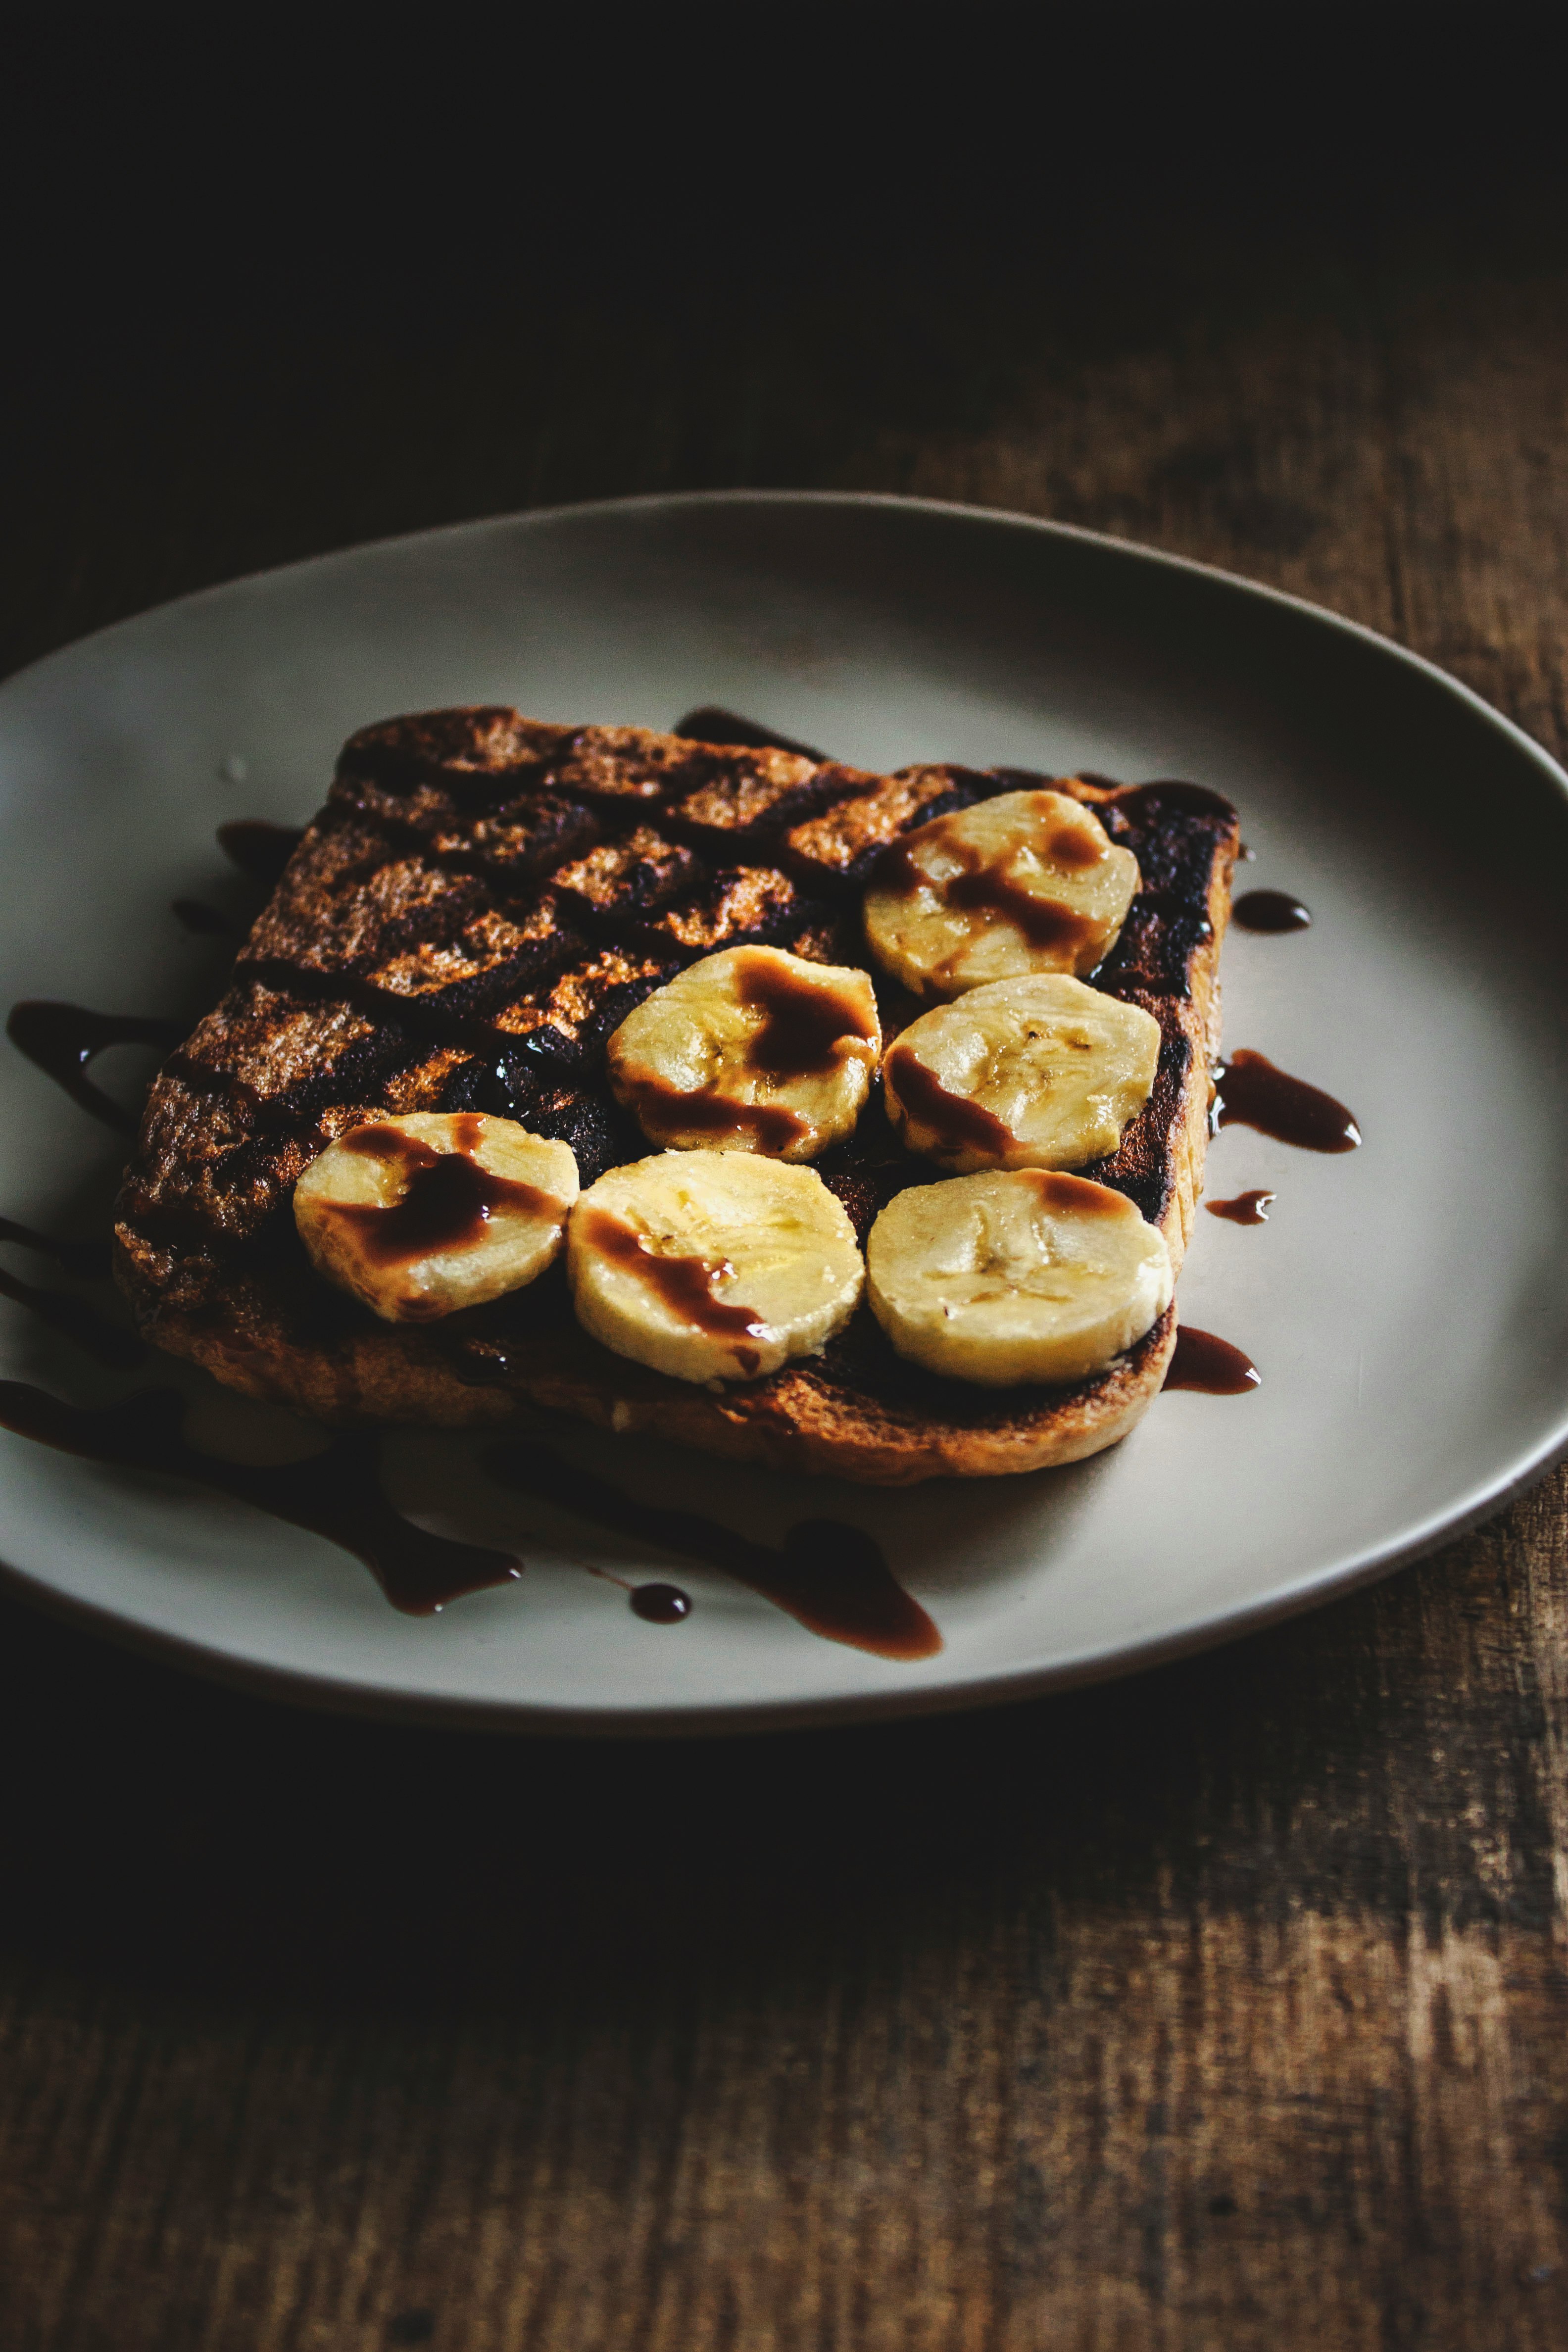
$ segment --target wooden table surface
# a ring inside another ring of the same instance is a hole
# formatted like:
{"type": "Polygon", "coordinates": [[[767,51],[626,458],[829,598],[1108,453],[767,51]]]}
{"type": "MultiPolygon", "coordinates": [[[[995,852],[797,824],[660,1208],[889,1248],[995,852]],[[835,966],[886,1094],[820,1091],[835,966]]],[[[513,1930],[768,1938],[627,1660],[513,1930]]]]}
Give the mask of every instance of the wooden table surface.
{"type": "MultiPolygon", "coordinates": [[[[1077,2347],[1555,2347],[1568,2340],[1568,1490],[1561,1473],[1440,1557],[1279,1630],[1121,1685],[948,1721],[713,1745],[558,1745],[415,1732],[318,1718],[207,1687],[0,1601],[0,1756],[8,1793],[0,1865],[0,2341],[8,2352],[283,2352],[427,2344],[448,2352],[1077,2352],[1077,2347]]],[[[1258,207],[1215,186],[1075,217],[1069,239],[892,205],[746,257],[712,238],[672,278],[593,240],[527,278],[526,299],[437,302],[386,264],[211,306],[165,285],[132,338],[76,320],[16,378],[0,651],[6,666],[184,589],[355,539],[534,503],[714,484],[849,487],[938,496],[1060,518],[1226,565],[1354,615],[1451,668],[1561,756],[1568,748],[1568,241],[1530,190],[1475,194],[1462,173],[1445,195],[1377,181],[1350,202],[1258,207]]]]}

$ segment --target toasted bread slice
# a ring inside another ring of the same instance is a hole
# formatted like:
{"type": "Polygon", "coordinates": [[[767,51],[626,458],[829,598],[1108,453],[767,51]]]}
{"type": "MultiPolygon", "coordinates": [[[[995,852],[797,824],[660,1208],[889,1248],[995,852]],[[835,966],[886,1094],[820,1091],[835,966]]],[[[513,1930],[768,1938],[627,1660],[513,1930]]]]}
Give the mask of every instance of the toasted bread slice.
{"type": "MultiPolygon", "coordinates": [[[[350,739],[330,793],[238,958],[226,994],[155,1079],[117,1210],[118,1273],[144,1333],[234,1387],[329,1421],[503,1423],[521,1402],[746,1459],[882,1484],[1015,1472],[1082,1458],[1123,1435],[1160,1386],[1175,1338],[1173,1308],[1124,1359],[1074,1388],[983,1391],[936,1379],[897,1357],[866,1308],[826,1351],[764,1380],[710,1391],[653,1373],[606,1351],[576,1326],[559,1267],[511,1297],[419,1328],[385,1325],[311,1272],[290,1214],[294,1181],[332,1138],[386,1111],[482,1109],[572,1143],[584,1182],[647,1150],[604,1082],[603,1044],[629,1009],[687,961],[742,940],[768,940],[826,961],[864,961],[858,903],[866,877],[889,842],[942,812],[1043,778],[930,764],[882,777],[778,748],[715,745],[631,728],[565,728],[480,708],[393,720],[350,739]]],[[[1111,1158],[1084,1171],[1126,1192],[1163,1231],[1179,1266],[1200,1188],[1219,1024],[1217,968],[1237,835],[1230,804],[1194,786],[1062,780],[1139,858],[1143,887],[1095,984],[1153,1013],[1164,1036],[1154,1091],[1111,1158]]],[[[874,1103],[852,1139],[817,1163],[862,1230],[893,1192],[934,1172],[902,1152],[874,1103]]],[[[883,1006],[889,1034],[919,1008],[893,992],[883,1006]]]]}

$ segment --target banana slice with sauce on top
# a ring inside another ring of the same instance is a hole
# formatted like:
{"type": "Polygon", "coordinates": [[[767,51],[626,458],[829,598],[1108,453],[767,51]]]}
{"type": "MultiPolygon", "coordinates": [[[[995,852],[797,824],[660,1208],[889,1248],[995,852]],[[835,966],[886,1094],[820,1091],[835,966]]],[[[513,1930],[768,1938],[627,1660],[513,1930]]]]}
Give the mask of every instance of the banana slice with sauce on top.
{"type": "Polygon", "coordinates": [[[579,1322],[611,1350],[680,1380],[697,1382],[758,1378],[821,1346],[847,1321],[862,1294],[864,1265],[848,1214],[814,1171],[741,1150],[670,1151],[612,1170],[584,1192],[571,1216],[566,1268],[579,1322]]]}
{"type": "Polygon", "coordinates": [[[868,1304],[898,1352],[936,1373],[985,1386],[1077,1382],[1104,1369],[1151,1329],[1171,1301],[1174,1280],[1164,1238],[1122,1194],[1077,1176],[1031,1170],[973,1175],[903,1191],[882,1211],[871,1229],[867,1248],[868,1304]]]}
{"type": "Polygon", "coordinates": [[[887,971],[917,995],[945,1000],[1001,979],[1052,971],[1081,975],[1099,965],[1120,932],[1141,878],[1132,853],[1113,844],[1091,809],[1064,793],[1037,790],[1005,793],[933,820],[893,845],[874,874],[865,899],[865,929],[872,951],[887,971]]]}
{"type": "Polygon", "coordinates": [[[773,947],[750,946],[722,950],[690,966],[637,1006],[611,1037],[606,1051],[609,1079],[618,1099],[634,1113],[650,1141],[665,1147],[752,1152],[789,1160],[808,1160],[851,1131],[867,1097],[882,1036],[872,981],[864,970],[818,964],[773,947]]]}
{"type": "Polygon", "coordinates": [[[884,1091],[889,1119],[908,1148],[960,1174],[992,1168],[1076,1169],[1115,1151],[1125,1126],[1138,1114],[1152,1089],[1161,1045],[1161,1025],[1150,1013],[1061,973],[1028,976],[984,984],[920,1017],[900,1033],[883,1058],[884,1091]]]}
{"type": "Polygon", "coordinates": [[[534,1136],[516,1121],[474,1113],[414,1113],[378,1118],[349,1130],[329,1145],[298,1180],[293,1199],[296,1225],[316,1270],[389,1322],[426,1322],[489,1300],[531,1283],[561,1253],[569,1212],[580,1193],[576,1159],[567,1144],[534,1136]]]}

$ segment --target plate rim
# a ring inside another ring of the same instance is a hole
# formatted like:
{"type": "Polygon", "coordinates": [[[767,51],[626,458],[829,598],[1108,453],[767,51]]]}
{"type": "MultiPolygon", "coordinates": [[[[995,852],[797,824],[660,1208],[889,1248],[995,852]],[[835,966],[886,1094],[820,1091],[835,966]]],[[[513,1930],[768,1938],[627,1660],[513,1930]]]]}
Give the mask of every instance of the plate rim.
{"type": "Polygon", "coordinates": [[[0,676],[0,696],[60,659],[163,615],[214,601],[243,587],[329,567],[374,551],[388,551],[473,534],[598,515],[628,514],[662,509],[759,505],[886,509],[999,524],[1109,551],[1128,560],[1225,584],[1353,638],[1407,667],[1457,697],[1510,738],[1568,800],[1568,770],[1526,730],[1453,673],[1380,631],[1310,599],[1223,567],[1110,533],[1005,508],[888,492],[735,488],[651,493],[520,509],[360,541],[232,576],[135,611],[88,632],[0,676]]]}
{"type": "Polygon", "coordinates": [[[554,1706],[527,1701],[466,1699],[370,1684],[244,1659],[174,1632],[156,1629],[0,1561],[0,1591],[115,1647],[191,1674],[206,1684],[303,1711],[427,1729],[525,1738],[692,1739],[749,1737],[954,1715],[984,1707],[1016,1706],[1060,1693],[1137,1678],[1301,1616],[1432,1556],[1525,1493],[1568,1454],[1568,1434],[1559,1434],[1545,1459],[1533,1458],[1502,1490],[1471,1495],[1455,1514],[1430,1521],[1405,1545],[1320,1570],[1261,1601],[1136,1645],[1039,1667],[921,1688],[916,1685],[809,1699],[721,1701],[647,1709],[554,1706]]]}
{"type": "MultiPolygon", "coordinates": [[[[1285,1621],[1423,1559],[1480,1524],[1540,1481],[1568,1452],[1568,1379],[1556,1419],[1528,1454],[1393,1540],[1350,1552],[1262,1598],[1143,1642],[1014,1672],[989,1672],[922,1689],[913,1685],[795,1700],[718,1699],[651,1708],[552,1706],[536,1702],[450,1697],[237,1657],[215,1644],[148,1624],[0,1559],[0,1589],[58,1621],[216,1684],[288,1706],[379,1721],[521,1737],[627,1738],[723,1738],[956,1713],[983,1706],[1022,1704],[1050,1692],[1131,1677],[1285,1621]]],[[[1458,700],[1510,742],[1568,804],[1568,771],[1541,744],[1461,678],[1376,629],[1298,594],[1192,557],[1085,527],[985,504],[874,491],[738,488],[650,493],[527,508],[368,539],[222,580],[134,612],[68,641],[0,677],[0,698],[59,662],[159,619],[232,595],[237,590],[318,572],[361,557],[574,520],[730,507],[881,509],[1026,531],[1236,591],[1361,644],[1458,700]]]]}

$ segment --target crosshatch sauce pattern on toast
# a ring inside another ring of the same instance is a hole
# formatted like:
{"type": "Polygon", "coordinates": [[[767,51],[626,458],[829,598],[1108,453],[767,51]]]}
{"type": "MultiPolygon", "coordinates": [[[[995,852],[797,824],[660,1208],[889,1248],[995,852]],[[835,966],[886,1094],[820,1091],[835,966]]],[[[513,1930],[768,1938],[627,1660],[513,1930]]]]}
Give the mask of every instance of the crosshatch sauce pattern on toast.
{"type": "MultiPolygon", "coordinates": [[[[860,892],[886,845],[945,811],[1046,781],[1086,802],[1139,861],[1143,886],[1094,984],[1155,1014],[1163,1038],[1154,1090],[1113,1157],[1082,1171],[1122,1191],[1163,1230],[1178,1266],[1198,1200],[1219,1031],[1217,967],[1238,837],[1231,804],[1192,784],[1131,786],[930,763],[883,776],[775,749],[716,745],[637,729],[553,726],[487,707],[398,719],[362,730],[344,747],[330,793],[241,951],[225,996],[155,1078],[117,1209],[117,1272],[145,1336],[241,1390],[325,1420],[497,1425],[521,1402],[732,1456],[882,1484],[1019,1471],[1083,1458],[1124,1434],[1161,1384],[1175,1338],[1173,1308],[1125,1358],[1078,1386],[986,1391],[935,1378],[897,1357],[866,1307],[822,1355],[720,1391],[690,1387],[612,1355],[578,1328],[559,1265],[521,1292],[423,1328],[384,1325],[311,1271],[290,1213],[294,1181],[331,1139],[385,1112],[474,1109],[513,1118],[576,1151],[584,1184],[649,1148],[606,1087],[603,1046],[629,1009],[683,966],[724,946],[763,940],[824,962],[864,962],[860,892]]],[[[816,1163],[861,1233],[895,1192],[937,1173],[900,1149],[874,1096],[854,1137],[816,1163]]],[[[921,1008],[879,982],[888,1036],[921,1008]]]]}

